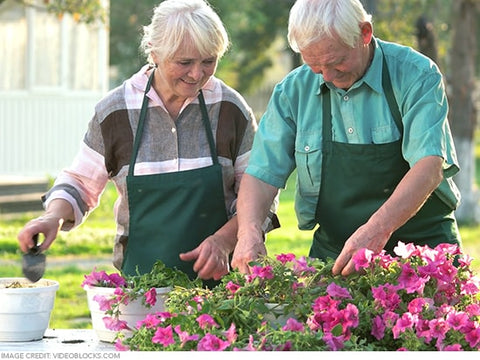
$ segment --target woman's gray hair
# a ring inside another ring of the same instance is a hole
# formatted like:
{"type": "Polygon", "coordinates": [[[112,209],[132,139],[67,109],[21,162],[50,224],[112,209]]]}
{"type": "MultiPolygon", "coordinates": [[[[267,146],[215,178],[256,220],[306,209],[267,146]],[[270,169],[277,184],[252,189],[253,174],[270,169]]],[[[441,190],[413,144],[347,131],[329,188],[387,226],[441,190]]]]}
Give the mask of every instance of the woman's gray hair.
{"type": "Polygon", "coordinates": [[[338,37],[349,47],[355,47],[360,35],[360,24],[364,22],[371,22],[371,15],[368,14],[359,0],[297,0],[290,11],[288,29],[288,39],[290,46],[296,53],[315,42],[325,37],[330,38],[338,37]]]}
{"type": "Polygon", "coordinates": [[[150,25],[144,27],[144,34],[141,43],[141,47],[147,56],[149,62],[153,64],[151,53],[154,52],[160,61],[171,59],[183,43],[187,41],[194,45],[201,55],[206,57],[215,56],[219,59],[223,56],[229,45],[229,39],[225,28],[221,20],[217,14],[208,3],[202,0],[167,0],[162,2],[154,9],[154,13],[150,25]]]}

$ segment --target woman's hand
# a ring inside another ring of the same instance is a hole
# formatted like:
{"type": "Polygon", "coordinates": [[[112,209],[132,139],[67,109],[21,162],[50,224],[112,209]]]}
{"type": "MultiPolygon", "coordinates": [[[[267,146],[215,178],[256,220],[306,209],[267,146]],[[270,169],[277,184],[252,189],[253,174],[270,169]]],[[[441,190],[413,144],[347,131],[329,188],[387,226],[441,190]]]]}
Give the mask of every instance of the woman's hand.
{"type": "Polygon", "coordinates": [[[21,251],[26,252],[35,245],[32,239],[35,234],[43,233],[45,238],[43,242],[39,246],[41,251],[48,249],[55,239],[65,220],[66,219],[73,219],[73,208],[66,200],[60,199],[55,199],[50,204],[44,215],[41,216],[28,222],[19,233],[17,237],[21,251]]]}
{"type": "Polygon", "coordinates": [[[186,261],[195,261],[193,268],[200,278],[205,280],[213,278],[214,280],[218,280],[230,271],[229,258],[230,251],[229,246],[225,246],[225,241],[215,234],[205,239],[198,247],[190,251],[179,255],[181,260],[186,261]]]}
{"type": "Polygon", "coordinates": [[[57,236],[59,230],[63,224],[63,219],[50,215],[46,214],[28,222],[24,227],[19,233],[17,237],[19,242],[20,249],[24,252],[26,252],[35,245],[32,239],[35,234],[44,234],[44,240],[39,246],[41,251],[48,249],[53,242],[57,236]]]}

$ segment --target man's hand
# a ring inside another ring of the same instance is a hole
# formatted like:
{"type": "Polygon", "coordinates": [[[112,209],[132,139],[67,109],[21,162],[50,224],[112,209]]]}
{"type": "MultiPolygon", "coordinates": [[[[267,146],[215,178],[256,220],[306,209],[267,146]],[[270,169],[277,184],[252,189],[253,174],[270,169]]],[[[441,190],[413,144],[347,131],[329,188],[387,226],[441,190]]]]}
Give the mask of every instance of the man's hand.
{"type": "Polygon", "coordinates": [[[234,254],[232,260],[232,268],[235,269],[245,274],[249,274],[250,270],[249,263],[265,255],[266,255],[266,249],[263,238],[259,240],[249,241],[248,242],[239,240],[235,249],[234,254]]]}
{"type": "Polygon", "coordinates": [[[340,274],[346,276],[355,272],[355,265],[353,262],[353,258],[357,251],[363,248],[367,248],[375,253],[379,253],[383,249],[391,234],[378,232],[378,230],[382,230],[378,227],[374,227],[367,223],[356,230],[346,242],[339,256],[338,256],[332,269],[334,275],[340,274]]]}

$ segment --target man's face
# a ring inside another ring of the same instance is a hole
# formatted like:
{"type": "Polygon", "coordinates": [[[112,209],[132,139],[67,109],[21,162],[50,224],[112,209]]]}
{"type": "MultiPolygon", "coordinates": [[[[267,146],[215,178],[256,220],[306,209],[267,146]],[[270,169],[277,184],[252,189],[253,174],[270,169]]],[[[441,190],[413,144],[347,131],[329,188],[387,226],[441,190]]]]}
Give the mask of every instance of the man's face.
{"type": "Polygon", "coordinates": [[[337,37],[331,38],[326,38],[313,43],[300,51],[304,61],[315,73],[323,75],[325,81],[332,83],[338,88],[347,89],[363,76],[367,69],[371,60],[373,53],[369,47],[372,36],[371,27],[367,22],[361,27],[362,33],[354,49],[346,45],[337,37]]]}

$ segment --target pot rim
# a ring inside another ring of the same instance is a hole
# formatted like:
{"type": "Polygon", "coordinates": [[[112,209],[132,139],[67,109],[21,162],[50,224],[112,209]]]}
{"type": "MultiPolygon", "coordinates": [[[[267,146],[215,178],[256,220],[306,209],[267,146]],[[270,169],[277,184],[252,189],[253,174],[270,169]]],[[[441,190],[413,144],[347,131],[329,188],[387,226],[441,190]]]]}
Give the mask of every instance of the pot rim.
{"type": "MultiPolygon", "coordinates": [[[[83,287],[85,291],[95,291],[105,293],[111,293],[115,291],[116,287],[108,287],[98,286],[84,285],[83,287]]],[[[155,287],[157,294],[164,294],[169,292],[173,289],[170,285],[165,287],[155,287]]],[[[125,289],[128,290],[128,289],[129,288],[125,289]]]]}
{"type": "Polygon", "coordinates": [[[12,288],[0,287],[0,294],[32,293],[56,290],[55,291],[59,288],[59,282],[55,280],[47,279],[41,279],[37,282],[33,283],[24,277],[0,277],[0,285],[11,282],[17,281],[23,284],[33,285],[32,287],[12,288]]]}

